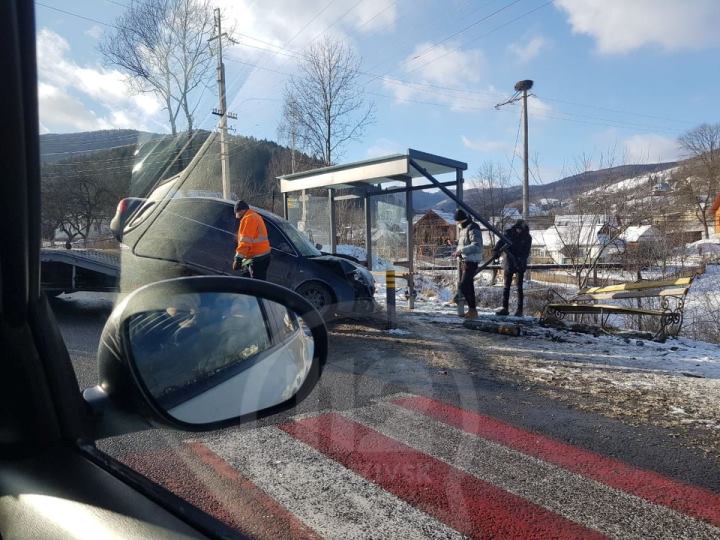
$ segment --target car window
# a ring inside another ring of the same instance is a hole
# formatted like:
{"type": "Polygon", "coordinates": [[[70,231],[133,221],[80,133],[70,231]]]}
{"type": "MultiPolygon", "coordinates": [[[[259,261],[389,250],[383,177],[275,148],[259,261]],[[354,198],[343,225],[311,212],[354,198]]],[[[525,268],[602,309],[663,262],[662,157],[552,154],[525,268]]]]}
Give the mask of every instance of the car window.
{"type": "MultiPolygon", "coordinates": [[[[304,298],[327,330],[329,359],[317,386],[284,408],[227,429],[192,433],[156,428],[95,440],[98,449],[249,538],[720,538],[720,116],[715,95],[720,79],[720,0],[569,0],[35,0],[39,110],[41,277],[82,391],[98,384],[98,348],[113,312],[141,287],[189,276],[222,276],[265,292],[280,286],[286,299],[304,298]],[[118,202],[128,197],[144,200],[116,239],[118,202]],[[241,237],[235,207],[258,213],[241,237]]],[[[240,377],[224,404],[214,395],[205,402],[212,413],[234,402],[256,406],[273,387],[301,388],[314,344],[307,325],[281,305],[251,299],[214,305],[215,320],[202,318],[207,307],[190,297],[166,298],[167,305],[133,317],[131,331],[149,389],[172,410],[262,357],[277,362],[247,382],[240,377]]]]}
{"type": "Polygon", "coordinates": [[[299,231],[292,225],[286,221],[278,221],[278,226],[282,231],[290,240],[293,246],[298,250],[301,255],[308,257],[320,256],[321,252],[311,243],[307,236],[306,236],[299,231]]]}
{"type": "Polygon", "coordinates": [[[234,238],[227,229],[229,204],[203,199],[179,198],[171,200],[136,244],[135,251],[139,256],[154,257],[174,261],[183,261],[210,267],[218,260],[230,260],[233,252],[234,238]]]}
{"type": "Polygon", "coordinates": [[[266,222],[266,226],[271,247],[278,250],[291,255],[296,255],[296,252],[286,238],[272,222],[266,222]]]}

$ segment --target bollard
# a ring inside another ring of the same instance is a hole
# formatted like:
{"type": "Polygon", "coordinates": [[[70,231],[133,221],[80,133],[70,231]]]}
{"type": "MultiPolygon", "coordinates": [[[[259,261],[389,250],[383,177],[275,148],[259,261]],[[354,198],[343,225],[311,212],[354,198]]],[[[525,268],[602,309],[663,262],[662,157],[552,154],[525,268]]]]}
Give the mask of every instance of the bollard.
{"type": "Polygon", "coordinates": [[[408,309],[412,310],[414,309],[416,290],[415,292],[413,273],[409,272],[407,277],[408,295],[408,309]]]}
{"type": "Polygon", "coordinates": [[[395,270],[386,270],[386,301],[387,321],[388,329],[392,329],[395,328],[396,322],[396,295],[395,270]]]}

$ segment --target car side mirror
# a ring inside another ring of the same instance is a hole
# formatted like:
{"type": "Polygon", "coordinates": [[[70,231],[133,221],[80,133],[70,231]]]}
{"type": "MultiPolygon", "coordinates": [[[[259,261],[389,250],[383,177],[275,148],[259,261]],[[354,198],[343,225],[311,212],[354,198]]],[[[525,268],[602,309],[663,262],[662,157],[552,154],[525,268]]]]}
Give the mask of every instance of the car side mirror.
{"type": "Polygon", "coordinates": [[[98,352],[99,385],[85,391],[84,396],[95,414],[98,437],[145,429],[159,425],[192,431],[210,430],[269,415],[290,408],[306,397],[318,381],[327,356],[327,334],[321,316],[307,301],[292,291],[264,281],[231,277],[200,276],[174,279],[153,283],[131,293],[116,306],[104,327],[98,352]]]}

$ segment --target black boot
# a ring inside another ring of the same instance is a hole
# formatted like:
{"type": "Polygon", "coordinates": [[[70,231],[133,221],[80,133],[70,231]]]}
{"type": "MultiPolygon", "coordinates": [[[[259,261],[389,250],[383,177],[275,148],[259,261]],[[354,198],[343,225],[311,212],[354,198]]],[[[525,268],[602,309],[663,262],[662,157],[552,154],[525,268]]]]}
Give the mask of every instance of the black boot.
{"type": "Polygon", "coordinates": [[[508,304],[509,306],[509,300],[510,290],[506,287],[503,291],[503,302],[502,307],[496,310],[495,314],[499,316],[507,316],[509,313],[508,304]]]}

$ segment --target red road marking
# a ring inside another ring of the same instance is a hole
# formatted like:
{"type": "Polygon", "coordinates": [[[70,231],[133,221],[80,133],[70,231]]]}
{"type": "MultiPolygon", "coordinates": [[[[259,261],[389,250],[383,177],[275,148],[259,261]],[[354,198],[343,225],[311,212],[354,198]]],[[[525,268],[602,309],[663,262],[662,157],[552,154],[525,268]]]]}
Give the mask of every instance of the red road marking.
{"type": "Polygon", "coordinates": [[[603,535],[479,479],[335,413],[291,422],[279,427],[297,439],[315,448],[348,468],[457,530],[474,538],[509,538],[516,539],[539,538],[604,538],[603,535]]]}
{"type": "Polygon", "coordinates": [[[458,408],[451,405],[420,396],[396,399],[392,403],[423,414],[469,433],[501,444],[590,478],[644,499],[703,520],[720,527],[720,495],[709,490],[675,481],[654,472],[635,468],[619,460],[611,458],[515,427],[488,416],[458,408]]]}
{"type": "Polygon", "coordinates": [[[250,480],[244,477],[226,461],[200,442],[190,442],[189,446],[201,460],[207,464],[219,475],[230,481],[234,485],[237,492],[241,492],[244,499],[249,501],[248,507],[252,512],[262,515],[265,519],[270,518],[285,534],[290,533],[290,537],[294,539],[320,540],[319,536],[309,527],[250,480]]]}
{"type": "Polygon", "coordinates": [[[126,455],[119,459],[125,464],[200,509],[244,534],[253,538],[264,539],[286,538],[315,540],[319,538],[313,531],[249,480],[244,478],[228,464],[201,443],[190,443],[171,449],[164,449],[126,455]]]}

